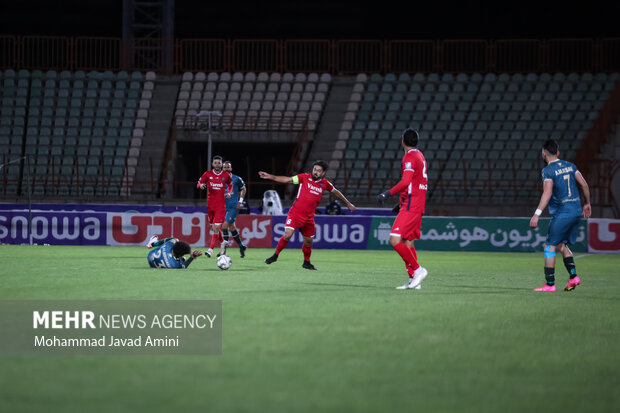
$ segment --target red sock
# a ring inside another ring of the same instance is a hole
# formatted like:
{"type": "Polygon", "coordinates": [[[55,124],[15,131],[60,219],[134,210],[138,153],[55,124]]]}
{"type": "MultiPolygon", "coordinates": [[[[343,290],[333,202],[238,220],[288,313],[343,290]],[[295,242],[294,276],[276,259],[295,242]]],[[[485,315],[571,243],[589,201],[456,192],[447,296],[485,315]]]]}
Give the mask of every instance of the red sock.
{"type": "Polygon", "coordinates": [[[209,248],[214,249],[217,242],[218,236],[218,234],[211,234],[211,243],[209,243],[209,248]]]}
{"type": "Polygon", "coordinates": [[[224,240],[223,235],[221,229],[218,233],[218,242],[221,244],[224,240]]]}
{"type": "Polygon", "coordinates": [[[408,267],[410,267],[415,271],[419,266],[415,257],[410,248],[405,245],[404,243],[400,242],[393,247],[396,251],[401,257],[408,267]]]}
{"type": "Polygon", "coordinates": [[[312,247],[311,245],[307,246],[304,244],[302,247],[304,258],[305,261],[310,261],[311,251],[312,253],[312,247]]]}
{"type": "Polygon", "coordinates": [[[288,240],[287,240],[283,237],[281,237],[277,245],[275,252],[275,254],[279,254],[286,246],[288,244],[288,240]]]}
{"type": "Polygon", "coordinates": [[[221,241],[223,238],[221,232],[219,230],[217,234],[213,234],[211,235],[210,248],[213,249],[217,246],[218,242],[222,243],[221,242],[221,241]]]}
{"type": "Polygon", "coordinates": [[[417,253],[414,246],[413,246],[410,248],[417,263],[417,253]]]}

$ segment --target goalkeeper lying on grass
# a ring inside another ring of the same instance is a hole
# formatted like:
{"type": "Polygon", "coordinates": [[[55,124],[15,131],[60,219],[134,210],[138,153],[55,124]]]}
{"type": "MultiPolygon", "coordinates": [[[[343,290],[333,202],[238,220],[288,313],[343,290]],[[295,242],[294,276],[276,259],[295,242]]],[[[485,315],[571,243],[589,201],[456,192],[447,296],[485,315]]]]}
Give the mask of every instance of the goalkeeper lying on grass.
{"type": "Polygon", "coordinates": [[[187,243],[174,238],[167,238],[160,241],[156,235],[150,238],[147,248],[154,248],[147,256],[150,267],[157,268],[168,268],[183,269],[188,267],[194,259],[203,254],[199,249],[192,252],[190,247],[187,243]],[[187,254],[191,254],[187,260],[183,257],[187,254]]]}

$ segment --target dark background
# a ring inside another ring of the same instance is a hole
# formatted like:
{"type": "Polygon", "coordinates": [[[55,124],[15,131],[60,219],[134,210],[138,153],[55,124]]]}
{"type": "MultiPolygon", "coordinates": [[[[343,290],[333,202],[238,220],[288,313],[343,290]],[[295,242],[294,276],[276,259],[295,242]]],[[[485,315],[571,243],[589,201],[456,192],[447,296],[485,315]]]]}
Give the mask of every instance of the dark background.
{"type": "MultiPolygon", "coordinates": [[[[500,1],[406,1],[382,0],[370,3],[350,1],[293,0],[267,1],[228,0],[218,1],[176,0],[175,15],[175,38],[307,38],[352,39],[374,38],[387,39],[506,38],[521,38],[620,37],[620,1],[500,1]]],[[[122,0],[66,0],[62,1],[20,0],[1,0],[0,5],[0,35],[51,35],[120,37],[122,33],[122,0]]]]}

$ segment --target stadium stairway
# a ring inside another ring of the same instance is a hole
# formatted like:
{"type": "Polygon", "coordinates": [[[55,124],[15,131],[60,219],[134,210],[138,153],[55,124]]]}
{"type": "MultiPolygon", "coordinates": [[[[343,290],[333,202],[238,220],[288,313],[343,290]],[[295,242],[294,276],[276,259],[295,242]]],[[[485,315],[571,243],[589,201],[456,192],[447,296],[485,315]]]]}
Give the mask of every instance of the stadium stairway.
{"type": "Polygon", "coordinates": [[[134,199],[153,199],[153,192],[158,190],[157,185],[164,166],[166,149],[171,122],[173,118],[176,104],[176,99],[180,83],[180,77],[176,76],[172,77],[158,76],[155,82],[147,126],[144,132],[144,140],[141,151],[132,192],[134,199]],[[151,185],[151,158],[152,162],[154,189],[151,185]]]}
{"type": "Polygon", "coordinates": [[[338,162],[331,162],[336,146],[337,137],[340,130],[354,85],[356,79],[349,77],[338,77],[334,78],[321,121],[315,134],[311,147],[307,148],[306,164],[303,171],[309,171],[314,161],[318,159],[327,161],[330,165],[327,175],[327,179],[333,179],[336,175],[336,170],[338,166],[338,162]]]}

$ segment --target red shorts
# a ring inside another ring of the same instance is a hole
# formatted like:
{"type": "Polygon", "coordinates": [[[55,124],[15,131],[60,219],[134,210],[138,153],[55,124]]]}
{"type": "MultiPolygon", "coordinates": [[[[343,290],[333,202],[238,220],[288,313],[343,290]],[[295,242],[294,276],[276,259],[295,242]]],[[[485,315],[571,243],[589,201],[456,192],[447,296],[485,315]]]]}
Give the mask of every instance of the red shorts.
{"type": "Polygon", "coordinates": [[[414,240],[420,238],[421,230],[420,232],[422,218],[422,214],[418,213],[413,213],[406,211],[401,211],[397,216],[392,227],[390,234],[392,236],[400,236],[404,240],[414,240]]]}
{"type": "Polygon", "coordinates": [[[211,224],[222,225],[225,219],[226,212],[225,208],[219,208],[215,210],[211,209],[208,209],[208,215],[209,223],[211,224]]]}
{"type": "Polygon", "coordinates": [[[313,217],[303,219],[295,216],[288,215],[285,224],[285,228],[291,228],[294,230],[300,229],[300,233],[305,237],[314,237],[315,233],[315,223],[313,217]]]}

